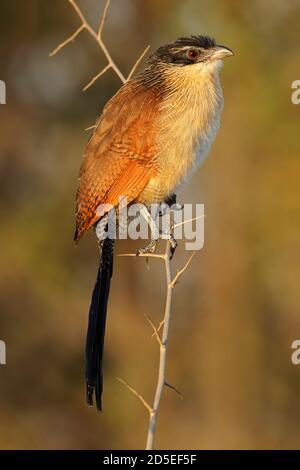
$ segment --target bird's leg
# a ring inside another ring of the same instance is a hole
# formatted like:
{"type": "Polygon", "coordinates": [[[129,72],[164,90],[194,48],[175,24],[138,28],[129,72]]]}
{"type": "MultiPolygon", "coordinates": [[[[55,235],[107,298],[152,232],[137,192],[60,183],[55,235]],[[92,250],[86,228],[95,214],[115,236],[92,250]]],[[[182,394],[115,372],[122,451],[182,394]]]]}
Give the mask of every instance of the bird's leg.
{"type": "MultiPolygon", "coordinates": [[[[170,245],[170,259],[174,258],[173,257],[178,244],[172,232],[172,227],[168,227],[168,228],[162,231],[162,233],[166,236],[169,241],[170,245]]],[[[176,205],[177,198],[176,194],[171,194],[164,201],[166,205],[170,208],[174,205],[176,205]]]]}
{"type": "Polygon", "coordinates": [[[175,252],[178,245],[178,243],[174,237],[171,227],[162,230],[161,234],[164,235],[164,239],[165,238],[169,241],[170,245],[170,261],[173,257],[175,252]]]}
{"type": "Polygon", "coordinates": [[[172,194],[170,195],[166,198],[164,202],[170,207],[171,207],[171,206],[176,204],[177,198],[176,194],[172,194]]]}
{"type": "MultiPolygon", "coordinates": [[[[178,244],[171,231],[171,227],[161,230],[159,229],[146,206],[140,204],[140,215],[142,215],[148,223],[151,229],[152,238],[150,242],[144,247],[137,252],[137,256],[148,253],[154,253],[158,239],[163,235],[169,240],[170,244],[170,259],[172,259],[178,244]]],[[[176,195],[174,195],[166,201],[166,204],[170,206],[176,203],[176,195]]]]}
{"type": "Polygon", "coordinates": [[[159,210],[159,217],[163,217],[166,213],[167,209],[167,206],[169,210],[173,205],[176,205],[176,201],[177,197],[175,194],[172,194],[166,198],[161,205],[162,206],[159,210]]]}
{"type": "Polygon", "coordinates": [[[178,243],[174,237],[172,233],[169,234],[170,250],[170,260],[172,259],[175,253],[176,249],[178,245],[178,243]]]}

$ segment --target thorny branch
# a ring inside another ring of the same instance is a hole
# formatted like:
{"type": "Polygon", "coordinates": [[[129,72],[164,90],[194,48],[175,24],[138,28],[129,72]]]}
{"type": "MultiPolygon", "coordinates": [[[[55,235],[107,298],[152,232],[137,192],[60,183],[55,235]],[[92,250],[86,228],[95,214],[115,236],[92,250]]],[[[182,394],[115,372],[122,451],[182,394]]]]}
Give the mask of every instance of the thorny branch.
{"type": "MultiPolygon", "coordinates": [[[[172,278],[171,270],[170,249],[170,242],[167,241],[165,253],[161,254],[152,254],[152,253],[140,255],[142,257],[151,258],[161,260],[164,262],[167,289],[165,305],[164,317],[157,328],[155,326],[150,318],[145,315],[147,320],[153,331],[153,336],[155,336],[158,342],[160,349],[159,366],[158,377],[153,405],[149,410],[149,406],[145,399],[133,389],[127,386],[140,400],[147,404],[146,406],[150,416],[147,437],[146,450],[153,450],[158,414],[164,387],[166,386],[173,390],[182,398],[181,393],[172,385],[166,381],[166,361],[171,315],[171,306],[173,290],[179,279],[188,268],[195,254],[194,252],[181,270],[172,278]],[[158,334],[163,327],[162,335],[158,334]]],[[[124,254],[119,256],[136,257],[136,254],[124,254]]]]}
{"type": "Polygon", "coordinates": [[[101,17],[97,31],[93,28],[87,20],[81,9],[78,5],[75,0],[67,0],[79,17],[81,24],[74,33],[56,47],[49,55],[51,58],[67,45],[75,40],[78,35],[85,29],[96,42],[101,50],[104,54],[107,60],[107,65],[91,79],[87,85],[83,89],[84,92],[89,88],[104,74],[109,70],[112,69],[124,85],[127,81],[132,77],[141,61],[149,50],[150,46],[145,49],[133,66],[127,77],[125,77],[113,59],[103,39],[102,34],[110,3],[110,0],[107,0],[101,17]]]}

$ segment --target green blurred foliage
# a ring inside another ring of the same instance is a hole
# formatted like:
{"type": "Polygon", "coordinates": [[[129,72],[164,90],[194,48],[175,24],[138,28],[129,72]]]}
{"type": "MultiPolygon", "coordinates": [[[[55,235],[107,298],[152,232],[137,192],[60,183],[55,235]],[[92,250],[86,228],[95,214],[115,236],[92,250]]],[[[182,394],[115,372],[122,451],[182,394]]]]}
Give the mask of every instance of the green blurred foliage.
{"type": "MultiPolygon", "coordinates": [[[[239,448],[290,448],[300,446],[300,369],[290,363],[291,342],[300,337],[299,242],[300,238],[299,131],[300,108],[291,104],[291,83],[299,78],[299,42],[300,0],[211,0],[112,0],[104,35],[115,60],[125,74],[148,43],[154,47],[183,35],[207,33],[235,51],[236,57],[226,63],[222,75],[225,103],[221,130],[209,158],[180,197],[180,202],[204,202],[206,207],[206,242],[174,293],[173,315],[168,362],[168,379],[185,395],[182,401],[171,390],[166,390],[161,408],[157,440],[158,448],[239,448]]],[[[121,85],[110,72],[84,94],[81,89],[106,62],[86,32],[50,61],[47,54],[77,27],[78,19],[65,0],[0,2],[0,78],[7,82],[7,105],[1,106],[0,175],[1,250],[0,281],[0,338],[7,343],[7,365],[0,368],[0,445],[2,449],[35,448],[143,448],[148,418],[140,403],[114,377],[120,376],[133,385],[150,401],[153,395],[157,371],[158,349],[144,316],[145,312],[158,324],[163,311],[165,281],[161,267],[153,262],[149,271],[142,260],[116,259],[106,338],[104,406],[102,415],[86,407],[84,400],[84,345],[88,306],[97,266],[97,246],[91,233],[76,248],[72,241],[74,225],[74,200],[78,171],[88,134],[83,130],[93,123],[107,100],[121,85]]],[[[93,23],[99,16],[104,3],[99,0],[80,2],[93,23]]],[[[187,255],[180,247],[173,268],[181,267],[187,255]]],[[[136,244],[120,242],[118,252],[136,250],[136,244]]]]}

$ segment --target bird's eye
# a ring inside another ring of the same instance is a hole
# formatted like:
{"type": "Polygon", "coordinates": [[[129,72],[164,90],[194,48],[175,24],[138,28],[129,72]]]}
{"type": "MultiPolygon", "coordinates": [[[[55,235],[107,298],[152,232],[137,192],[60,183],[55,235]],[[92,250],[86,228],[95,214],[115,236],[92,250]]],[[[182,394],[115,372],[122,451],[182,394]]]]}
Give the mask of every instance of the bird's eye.
{"type": "Polygon", "coordinates": [[[187,54],[188,58],[193,60],[197,58],[199,55],[200,54],[198,50],[196,49],[189,49],[187,52],[187,54]]]}

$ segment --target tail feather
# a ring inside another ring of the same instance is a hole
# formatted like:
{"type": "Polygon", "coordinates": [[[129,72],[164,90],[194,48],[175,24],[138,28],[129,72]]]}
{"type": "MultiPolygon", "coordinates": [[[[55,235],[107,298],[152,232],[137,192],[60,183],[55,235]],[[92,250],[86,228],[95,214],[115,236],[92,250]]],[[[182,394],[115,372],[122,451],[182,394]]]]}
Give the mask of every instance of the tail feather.
{"type": "Polygon", "coordinates": [[[96,399],[96,407],[100,412],[102,408],[101,398],[103,389],[103,383],[102,364],[105,332],[107,309],[113,266],[113,257],[114,241],[108,238],[106,238],[101,245],[100,261],[98,271],[96,282],[93,293],[89,313],[89,317],[86,341],[86,401],[89,406],[93,406],[94,402],[94,394],[96,399]]]}

